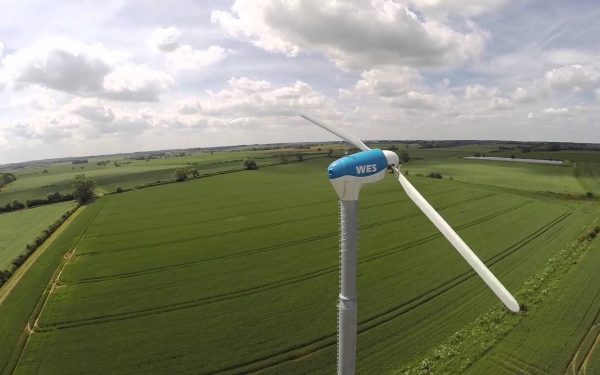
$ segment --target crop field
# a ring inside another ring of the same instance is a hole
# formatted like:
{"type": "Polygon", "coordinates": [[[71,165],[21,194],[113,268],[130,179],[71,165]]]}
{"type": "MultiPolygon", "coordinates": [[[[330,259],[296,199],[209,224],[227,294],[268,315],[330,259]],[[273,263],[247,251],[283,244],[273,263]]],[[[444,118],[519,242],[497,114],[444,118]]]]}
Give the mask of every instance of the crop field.
{"type": "Polygon", "coordinates": [[[580,182],[582,186],[587,192],[591,192],[595,194],[600,195],[600,162],[578,162],[576,168],[576,175],[580,182]]]}
{"type": "Polygon", "coordinates": [[[598,268],[600,261],[600,242],[596,242],[572,271],[561,285],[557,293],[551,296],[529,319],[525,320],[471,368],[470,373],[475,374],[487,373],[508,374],[525,371],[531,374],[598,374],[600,358],[600,275],[598,268]],[[552,335],[560,339],[549,339],[549,328],[552,335]],[[539,350],[539,343],[543,343],[544,350],[539,350]]]}
{"type": "MultiPolygon", "coordinates": [[[[201,373],[329,374],[335,371],[337,294],[338,290],[338,206],[324,169],[332,159],[326,158],[212,177],[106,196],[86,208],[53,252],[68,251],[69,256],[61,260],[48,293],[29,318],[31,333],[22,338],[17,350],[0,354],[0,369],[15,374],[144,373],[201,373]]],[[[498,303],[496,298],[409,200],[391,175],[383,182],[363,189],[360,212],[358,372],[376,374],[398,372],[498,303]]],[[[415,177],[410,162],[406,166],[414,183],[510,290],[516,290],[533,274],[540,271],[551,258],[599,216],[597,206],[546,199],[485,186],[498,182],[484,179],[484,169],[495,169],[520,190],[537,190],[539,185],[583,190],[572,170],[567,168],[535,165],[536,171],[507,170],[497,163],[483,162],[481,169],[468,162],[476,179],[464,182],[415,177]],[[537,173],[526,188],[519,187],[529,173],[537,173]],[[537,167],[564,168],[560,172],[537,167]]],[[[486,370],[509,357],[544,371],[566,368],[579,348],[589,371],[597,366],[600,349],[593,347],[600,308],[597,269],[599,250],[596,243],[581,262],[539,308],[544,314],[528,315],[495,349],[476,362],[473,372],[486,370]],[[539,343],[548,332],[547,324],[567,319],[572,324],[553,332],[566,338],[541,349],[539,343]],[[551,301],[565,298],[587,301],[572,308],[556,309],[551,301]],[[569,340],[569,353],[555,354],[563,340],[569,340]],[[529,332],[533,332],[528,348],[534,355],[520,347],[529,332]],[[575,295],[572,290],[582,283],[588,286],[575,295]],[[568,333],[574,329],[585,343],[568,333]]],[[[24,329],[23,317],[4,324],[14,332],[24,329]]]]}
{"type": "Polygon", "coordinates": [[[4,270],[10,265],[11,261],[24,251],[26,245],[34,240],[39,234],[64,213],[74,206],[74,202],[66,202],[9,213],[0,214],[0,270],[4,270]]]}
{"type": "Polygon", "coordinates": [[[420,174],[427,175],[433,172],[440,172],[444,177],[470,183],[498,186],[522,190],[545,192],[549,191],[561,193],[584,194],[584,189],[575,175],[575,168],[571,166],[545,165],[521,163],[515,163],[500,161],[477,160],[458,158],[453,158],[444,160],[434,159],[417,160],[409,162],[404,169],[411,174],[420,174]]]}
{"type": "MultiPolygon", "coordinates": [[[[241,169],[242,159],[247,157],[254,158],[259,166],[271,165],[281,162],[280,154],[290,154],[289,159],[293,161],[298,150],[273,150],[268,152],[260,151],[220,152],[212,153],[197,153],[181,157],[169,157],[145,160],[141,160],[118,158],[89,158],[89,162],[84,164],[58,163],[46,165],[35,165],[13,171],[17,177],[16,181],[4,187],[0,193],[0,206],[15,200],[24,202],[28,199],[43,198],[54,192],[66,193],[72,190],[71,184],[75,176],[82,173],[89,177],[94,178],[98,184],[97,191],[101,193],[113,192],[118,188],[129,189],[140,185],[174,179],[174,172],[177,168],[194,167],[201,175],[241,169]],[[97,162],[109,162],[105,165],[98,165],[97,162]]],[[[301,150],[308,158],[319,156],[315,150],[301,150]]]]}

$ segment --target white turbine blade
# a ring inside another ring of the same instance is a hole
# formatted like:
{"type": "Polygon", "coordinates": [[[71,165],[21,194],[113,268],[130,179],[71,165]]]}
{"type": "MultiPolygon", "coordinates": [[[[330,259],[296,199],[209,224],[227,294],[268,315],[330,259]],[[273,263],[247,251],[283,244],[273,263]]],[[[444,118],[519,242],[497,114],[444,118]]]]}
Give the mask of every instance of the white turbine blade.
{"type": "Polygon", "coordinates": [[[399,181],[409,197],[424,213],[429,219],[477,273],[489,287],[506,306],[509,309],[514,312],[520,312],[520,307],[518,302],[468,246],[449,225],[435,210],[402,174],[398,169],[395,169],[399,181]]]}
{"type": "Polygon", "coordinates": [[[316,125],[334,134],[352,144],[358,148],[363,151],[370,150],[360,139],[352,134],[336,128],[330,125],[327,125],[317,121],[305,115],[301,114],[299,116],[316,125]]]}

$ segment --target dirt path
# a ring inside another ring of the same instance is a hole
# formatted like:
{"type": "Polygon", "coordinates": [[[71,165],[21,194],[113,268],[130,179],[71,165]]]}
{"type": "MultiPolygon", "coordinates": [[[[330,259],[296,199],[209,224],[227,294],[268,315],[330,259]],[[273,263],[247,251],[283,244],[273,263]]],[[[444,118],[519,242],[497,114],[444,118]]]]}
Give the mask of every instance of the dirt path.
{"type": "Polygon", "coordinates": [[[41,255],[54,241],[73,221],[83,210],[85,206],[80,207],[68,218],[60,226],[25,262],[21,267],[19,267],[6,283],[0,289],[0,305],[5,300],[23,276],[41,255]]]}

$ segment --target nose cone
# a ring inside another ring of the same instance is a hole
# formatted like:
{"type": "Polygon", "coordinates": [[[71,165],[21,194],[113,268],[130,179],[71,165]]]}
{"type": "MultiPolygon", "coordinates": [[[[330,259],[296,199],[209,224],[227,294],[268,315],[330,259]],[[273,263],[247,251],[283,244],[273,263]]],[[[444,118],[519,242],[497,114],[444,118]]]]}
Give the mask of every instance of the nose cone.
{"type": "Polygon", "coordinates": [[[350,170],[349,165],[351,163],[351,159],[348,157],[344,157],[337,160],[330,164],[328,168],[328,173],[329,179],[335,179],[349,174],[350,170]]]}
{"type": "Polygon", "coordinates": [[[387,150],[383,150],[384,155],[387,160],[388,166],[391,165],[392,165],[397,168],[399,165],[399,158],[397,154],[395,152],[387,150]]]}

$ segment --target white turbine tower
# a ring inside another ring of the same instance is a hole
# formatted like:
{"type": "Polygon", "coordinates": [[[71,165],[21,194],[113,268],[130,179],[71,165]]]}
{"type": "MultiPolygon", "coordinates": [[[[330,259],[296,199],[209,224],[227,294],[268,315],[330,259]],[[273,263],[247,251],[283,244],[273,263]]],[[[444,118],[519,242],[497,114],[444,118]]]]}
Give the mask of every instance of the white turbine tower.
{"type": "Polygon", "coordinates": [[[520,306],[516,300],[450,226],[399,171],[399,158],[393,151],[370,149],[357,137],[344,131],[319,122],[304,115],[299,115],[305,119],[336,135],[359,148],[361,152],[335,160],[328,168],[329,178],[340,200],[341,242],[341,262],[340,289],[338,308],[338,374],[348,375],[355,374],[357,319],[357,304],[356,281],[358,238],[358,223],[357,218],[359,193],[363,184],[377,182],[384,178],[387,168],[391,167],[408,196],[455,248],[503,303],[513,312],[520,312],[520,306]]]}

